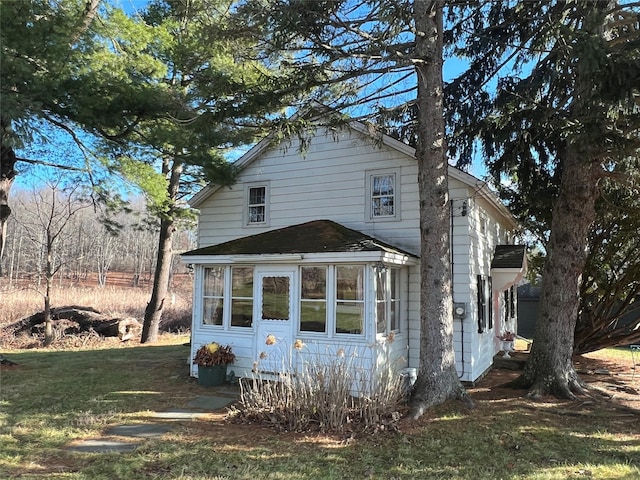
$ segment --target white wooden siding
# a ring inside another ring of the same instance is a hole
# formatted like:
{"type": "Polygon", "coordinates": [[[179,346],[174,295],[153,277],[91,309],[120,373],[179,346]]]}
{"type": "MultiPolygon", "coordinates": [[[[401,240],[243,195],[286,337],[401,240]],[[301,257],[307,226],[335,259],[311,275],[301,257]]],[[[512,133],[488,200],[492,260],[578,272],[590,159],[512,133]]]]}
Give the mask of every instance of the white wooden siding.
{"type": "Polygon", "coordinates": [[[274,148],[257,159],[242,172],[238,183],[230,188],[221,189],[203,203],[200,209],[199,246],[206,246],[277,228],[319,219],[329,219],[396,245],[413,253],[418,251],[419,237],[417,233],[419,214],[418,208],[417,165],[412,158],[385,146],[377,147],[370,140],[355,132],[340,132],[338,142],[334,142],[333,136],[320,134],[314,138],[308,150],[302,155],[296,140],[283,152],[274,148]],[[400,169],[399,185],[402,201],[402,220],[395,222],[382,222],[368,221],[365,217],[365,171],[391,167],[400,169]],[[244,201],[242,183],[270,180],[270,227],[243,227],[242,220],[244,201]]]}
{"type": "MultiPolygon", "coordinates": [[[[236,185],[220,189],[200,204],[199,246],[203,247],[275,229],[319,219],[329,219],[417,254],[420,246],[417,163],[411,156],[385,145],[374,145],[370,138],[352,130],[335,134],[318,131],[304,154],[299,151],[299,143],[296,139],[284,148],[269,148],[244,168],[236,185]],[[377,221],[366,218],[366,171],[392,168],[398,170],[401,201],[401,221],[377,221]],[[244,203],[243,184],[269,180],[269,227],[243,225],[244,203]]],[[[501,218],[502,213],[478,194],[478,187],[450,177],[449,184],[452,213],[452,270],[454,302],[466,303],[466,318],[454,320],[454,345],[457,371],[463,381],[474,381],[491,366],[493,357],[500,347],[494,335],[502,312],[499,301],[494,309],[494,329],[478,335],[477,313],[476,274],[490,275],[490,265],[496,243],[506,243],[507,229],[495,218],[501,218]],[[486,233],[480,231],[482,215],[487,219],[486,233]]],[[[406,323],[390,348],[394,358],[408,357],[408,367],[419,367],[420,295],[420,265],[409,267],[407,315],[406,323]]],[[[252,359],[257,339],[250,337],[256,333],[251,330],[247,333],[225,332],[224,339],[252,359]]],[[[197,325],[194,318],[194,352],[200,344],[216,340],[216,333],[197,325]]],[[[339,341],[319,342],[315,338],[301,336],[302,341],[325,349],[339,341]]],[[[242,361],[232,367],[240,375],[251,370],[252,361],[242,361]]],[[[198,299],[194,297],[194,309],[198,308],[198,299]]],[[[368,318],[368,325],[374,325],[373,320],[368,318]]]]}

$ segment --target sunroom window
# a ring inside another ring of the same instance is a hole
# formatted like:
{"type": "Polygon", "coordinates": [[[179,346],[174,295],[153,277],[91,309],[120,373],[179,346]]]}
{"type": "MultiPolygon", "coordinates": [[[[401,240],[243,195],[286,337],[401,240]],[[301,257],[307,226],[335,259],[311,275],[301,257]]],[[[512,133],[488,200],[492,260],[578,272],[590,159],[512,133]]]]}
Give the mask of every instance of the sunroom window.
{"type": "Polygon", "coordinates": [[[231,326],[236,327],[251,327],[253,323],[253,268],[249,267],[233,267],[231,270],[232,279],[231,306],[231,326]]]}
{"type": "Polygon", "coordinates": [[[382,267],[376,269],[376,317],[377,333],[382,334],[386,334],[399,329],[399,310],[400,304],[398,296],[400,291],[399,284],[400,277],[398,269],[382,267]]]}
{"type": "Polygon", "coordinates": [[[364,318],[364,266],[358,265],[350,266],[336,266],[336,318],[335,333],[359,334],[363,334],[364,318]]]}
{"type": "Polygon", "coordinates": [[[301,285],[300,308],[300,331],[327,333],[327,268],[323,266],[319,267],[314,266],[312,267],[301,267],[301,285]]]}
{"type": "Polygon", "coordinates": [[[204,269],[203,308],[202,322],[206,325],[223,325],[224,285],[224,267],[212,267],[204,269]]]}

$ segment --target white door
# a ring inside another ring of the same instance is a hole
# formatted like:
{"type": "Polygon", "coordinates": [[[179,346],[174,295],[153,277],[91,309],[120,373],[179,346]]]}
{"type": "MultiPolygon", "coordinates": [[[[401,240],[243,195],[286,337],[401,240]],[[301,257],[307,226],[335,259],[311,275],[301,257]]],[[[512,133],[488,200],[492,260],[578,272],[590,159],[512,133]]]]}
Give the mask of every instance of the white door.
{"type": "Polygon", "coordinates": [[[256,302],[254,316],[257,320],[257,345],[258,371],[265,373],[274,373],[290,371],[295,323],[297,309],[296,294],[296,270],[291,268],[261,270],[257,272],[258,290],[258,301],[256,302]]]}

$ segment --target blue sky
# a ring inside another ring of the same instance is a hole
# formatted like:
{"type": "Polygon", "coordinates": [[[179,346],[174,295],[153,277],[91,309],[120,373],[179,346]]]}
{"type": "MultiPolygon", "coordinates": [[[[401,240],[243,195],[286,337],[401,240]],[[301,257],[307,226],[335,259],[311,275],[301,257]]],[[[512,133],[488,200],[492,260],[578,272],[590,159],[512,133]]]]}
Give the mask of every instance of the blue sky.
{"type": "MultiPolygon", "coordinates": [[[[28,158],[44,158],[51,163],[65,163],[56,160],[56,156],[64,158],[66,162],[79,166],[84,165],[85,161],[83,154],[67,134],[60,133],[54,138],[50,137],[51,143],[49,147],[38,147],[34,149],[26,149],[19,153],[28,158]]],[[[32,174],[28,175],[17,175],[15,183],[16,188],[27,187],[33,182],[29,180],[35,173],[41,176],[49,174],[56,175],[55,170],[50,173],[50,169],[46,169],[42,167],[28,166],[23,163],[20,167],[22,171],[27,170],[32,174]]],[[[466,68],[466,63],[457,58],[450,58],[445,61],[443,74],[445,81],[451,80],[466,68]]],[[[134,13],[138,10],[144,8],[149,0],[110,0],[114,5],[123,9],[128,13],[134,13]]],[[[481,179],[487,174],[481,160],[475,159],[468,171],[481,179]]]]}

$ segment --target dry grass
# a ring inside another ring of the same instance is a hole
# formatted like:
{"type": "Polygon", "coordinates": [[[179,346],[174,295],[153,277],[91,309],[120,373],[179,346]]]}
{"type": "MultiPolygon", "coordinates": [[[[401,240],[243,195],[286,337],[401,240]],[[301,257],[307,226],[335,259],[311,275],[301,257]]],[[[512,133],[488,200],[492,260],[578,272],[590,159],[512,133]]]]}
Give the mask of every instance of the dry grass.
{"type": "MultiPolygon", "coordinates": [[[[52,292],[52,307],[76,305],[94,308],[106,315],[114,317],[133,317],[142,322],[145,307],[150,297],[151,287],[147,285],[143,287],[130,287],[122,278],[114,276],[114,285],[104,287],[55,283],[52,292]]],[[[34,284],[17,286],[10,286],[0,283],[0,326],[15,322],[43,310],[44,306],[44,298],[41,289],[34,284]]],[[[184,332],[189,330],[191,315],[191,280],[186,277],[180,279],[173,289],[163,313],[161,331],[184,332]]],[[[95,344],[91,334],[75,338],[59,338],[57,347],[81,347],[95,344]]],[[[16,348],[34,347],[37,340],[32,337],[26,338],[0,338],[0,346],[16,348]]]]}

